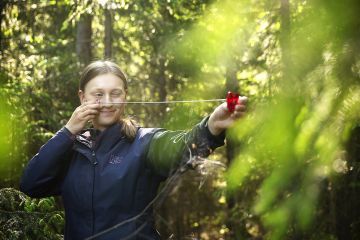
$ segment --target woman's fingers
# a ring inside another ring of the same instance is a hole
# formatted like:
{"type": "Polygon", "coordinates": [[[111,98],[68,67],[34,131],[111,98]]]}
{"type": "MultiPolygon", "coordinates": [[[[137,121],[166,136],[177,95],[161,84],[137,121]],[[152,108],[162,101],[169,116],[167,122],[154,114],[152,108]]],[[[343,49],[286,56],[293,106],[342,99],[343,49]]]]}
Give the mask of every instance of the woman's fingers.
{"type": "Polygon", "coordinates": [[[246,111],[246,105],[236,105],[235,108],[235,112],[239,111],[244,112],[242,111],[246,111]]]}
{"type": "Polygon", "coordinates": [[[244,116],[247,108],[246,106],[248,99],[247,97],[239,97],[238,103],[236,105],[234,111],[231,115],[231,118],[236,119],[244,116]]]}
{"type": "Polygon", "coordinates": [[[244,116],[245,114],[245,112],[242,112],[238,111],[240,112],[235,112],[230,116],[235,119],[236,119],[244,116]]]}
{"type": "Polygon", "coordinates": [[[100,104],[98,103],[86,103],[82,104],[80,107],[79,105],[80,111],[82,111],[83,112],[89,109],[100,109],[100,104]]]}
{"type": "Polygon", "coordinates": [[[83,121],[87,122],[87,121],[95,118],[99,111],[100,107],[98,103],[85,103],[78,107],[77,112],[78,119],[81,121],[83,121]]]}
{"type": "Polygon", "coordinates": [[[79,113],[79,118],[81,119],[83,119],[88,118],[86,117],[90,115],[95,117],[98,113],[99,111],[96,109],[88,109],[79,113]]]}
{"type": "Polygon", "coordinates": [[[87,122],[94,119],[97,115],[98,114],[90,114],[83,118],[84,121],[87,122]]]}
{"type": "Polygon", "coordinates": [[[79,132],[85,127],[87,122],[94,119],[98,114],[99,113],[100,105],[99,103],[93,103],[85,102],[74,110],[74,111],[66,126],[73,134],[77,134],[79,132]]]}
{"type": "Polygon", "coordinates": [[[238,104],[246,104],[248,100],[248,98],[244,96],[240,96],[238,100],[238,104]]]}

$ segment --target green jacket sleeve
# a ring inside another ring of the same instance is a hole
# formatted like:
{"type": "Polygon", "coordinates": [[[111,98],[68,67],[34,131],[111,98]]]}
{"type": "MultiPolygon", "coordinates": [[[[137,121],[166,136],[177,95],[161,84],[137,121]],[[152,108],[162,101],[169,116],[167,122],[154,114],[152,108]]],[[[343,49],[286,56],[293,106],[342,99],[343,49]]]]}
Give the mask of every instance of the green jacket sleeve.
{"type": "Polygon", "coordinates": [[[163,176],[168,176],[173,170],[177,169],[180,165],[185,164],[189,161],[191,156],[207,157],[214,149],[224,144],[225,132],[217,136],[212,135],[207,126],[207,124],[209,117],[205,117],[200,123],[196,125],[189,131],[171,131],[162,129],[155,133],[152,138],[147,155],[147,162],[155,172],[163,176]]]}

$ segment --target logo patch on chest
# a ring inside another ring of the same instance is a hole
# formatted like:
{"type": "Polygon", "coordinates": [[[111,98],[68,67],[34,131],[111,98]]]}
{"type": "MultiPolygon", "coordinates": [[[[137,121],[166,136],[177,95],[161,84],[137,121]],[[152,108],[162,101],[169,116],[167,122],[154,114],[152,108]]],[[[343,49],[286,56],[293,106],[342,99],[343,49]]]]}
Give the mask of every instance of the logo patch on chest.
{"type": "Polygon", "coordinates": [[[123,161],[123,157],[112,154],[111,156],[110,154],[109,163],[112,164],[119,164],[123,161]]]}

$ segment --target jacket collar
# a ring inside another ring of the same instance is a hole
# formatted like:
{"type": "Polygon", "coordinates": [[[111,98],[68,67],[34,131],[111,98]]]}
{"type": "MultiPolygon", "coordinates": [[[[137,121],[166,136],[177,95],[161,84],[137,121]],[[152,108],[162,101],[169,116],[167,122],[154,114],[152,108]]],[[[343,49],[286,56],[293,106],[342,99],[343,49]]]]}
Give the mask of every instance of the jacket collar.
{"type": "Polygon", "coordinates": [[[81,143],[94,150],[103,151],[107,151],[111,149],[115,144],[123,138],[125,138],[125,137],[121,132],[122,123],[116,123],[111,126],[103,131],[102,132],[93,128],[86,129],[80,134],[76,136],[76,140],[81,143]],[[85,134],[87,131],[87,135],[85,134]],[[90,137],[89,135],[90,132],[90,137]]]}

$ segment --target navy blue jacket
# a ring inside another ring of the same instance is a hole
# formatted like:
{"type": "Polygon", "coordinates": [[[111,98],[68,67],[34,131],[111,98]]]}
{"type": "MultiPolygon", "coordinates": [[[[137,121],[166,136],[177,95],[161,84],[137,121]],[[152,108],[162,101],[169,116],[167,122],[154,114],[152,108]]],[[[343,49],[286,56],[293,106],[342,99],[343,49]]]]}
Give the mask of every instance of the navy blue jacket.
{"type": "MultiPolygon", "coordinates": [[[[20,190],[31,197],[39,198],[57,195],[62,195],[65,211],[65,240],[72,240],[84,239],[137,215],[152,201],[156,195],[160,182],[166,179],[171,170],[188,160],[191,151],[192,156],[197,155],[204,157],[208,155],[217,147],[224,144],[224,134],[216,137],[211,135],[206,125],[208,118],[206,118],[190,131],[168,131],[163,129],[149,128],[139,128],[134,140],[130,141],[120,133],[121,125],[115,124],[102,132],[91,141],[82,135],[73,136],[66,128],[61,129],[48,141],[30,161],[24,171],[20,185],[20,190]]],[[[130,239],[160,239],[153,224],[151,208],[142,217],[127,223],[97,238],[108,240],[126,238],[135,232],[139,233],[130,239]]]]}

